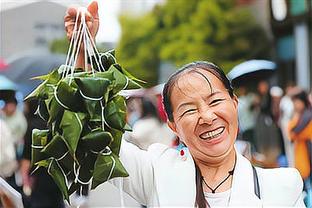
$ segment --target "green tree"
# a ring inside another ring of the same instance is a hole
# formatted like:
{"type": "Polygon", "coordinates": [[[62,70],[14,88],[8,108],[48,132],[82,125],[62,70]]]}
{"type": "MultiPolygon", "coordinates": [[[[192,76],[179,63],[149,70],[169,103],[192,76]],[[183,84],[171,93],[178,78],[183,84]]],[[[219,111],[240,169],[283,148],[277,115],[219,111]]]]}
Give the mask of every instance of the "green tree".
{"type": "Polygon", "coordinates": [[[263,29],[257,23],[248,9],[235,6],[234,0],[167,0],[166,4],[157,6],[150,12],[141,17],[133,18],[124,15],[120,19],[122,30],[121,39],[117,48],[117,55],[122,65],[138,77],[147,81],[152,85],[157,82],[157,72],[161,61],[168,61],[174,63],[177,67],[195,60],[205,60],[213,62],[221,66],[227,72],[235,65],[245,60],[256,58],[268,58],[270,53],[268,46],[269,42],[263,29]]]}
{"type": "Polygon", "coordinates": [[[50,46],[49,48],[52,53],[57,53],[66,54],[68,50],[69,46],[69,40],[68,42],[67,37],[63,37],[63,38],[53,40],[49,45],[50,46]]]}

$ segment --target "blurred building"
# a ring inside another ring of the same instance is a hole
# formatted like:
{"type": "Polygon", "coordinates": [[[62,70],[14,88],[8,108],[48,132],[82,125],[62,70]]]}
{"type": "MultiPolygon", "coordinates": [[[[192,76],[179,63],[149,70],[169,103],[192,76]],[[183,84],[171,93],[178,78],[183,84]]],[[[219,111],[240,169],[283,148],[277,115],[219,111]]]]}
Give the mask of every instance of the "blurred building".
{"type": "Polygon", "coordinates": [[[40,50],[48,50],[49,44],[53,39],[61,38],[65,35],[64,33],[63,18],[66,8],[65,6],[52,2],[43,2],[36,2],[15,7],[1,10],[0,17],[1,23],[1,29],[0,56],[6,59],[7,58],[15,54],[26,51],[35,49],[40,50]]]}
{"type": "Polygon", "coordinates": [[[312,86],[312,0],[236,0],[238,6],[247,6],[251,10],[253,14],[266,31],[268,36],[273,40],[272,48],[268,48],[268,50],[272,51],[272,60],[278,63],[277,84],[284,86],[291,81],[295,83],[306,90],[310,90],[312,86]]]}
{"type": "Polygon", "coordinates": [[[31,50],[48,51],[50,42],[55,39],[63,38],[65,35],[63,19],[67,6],[71,4],[86,2],[86,0],[75,0],[65,1],[55,0],[51,1],[45,0],[19,1],[15,1],[1,0],[0,21],[1,28],[0,51],[0,57],[6,59],[16,54],[31,50]]]}
{"type": "Polygon", "coordinates": [[[311,83],[312,77],[312,24],[312,0],[270,0],[271,25],[274,37],[274,45],[276,53],[276,57],[275,58],[279,67],[279,75],[280,81],[284,84],[288,81],[293,81],[298,85],[306,90],[310,90],[312,85],[311,83]]]}

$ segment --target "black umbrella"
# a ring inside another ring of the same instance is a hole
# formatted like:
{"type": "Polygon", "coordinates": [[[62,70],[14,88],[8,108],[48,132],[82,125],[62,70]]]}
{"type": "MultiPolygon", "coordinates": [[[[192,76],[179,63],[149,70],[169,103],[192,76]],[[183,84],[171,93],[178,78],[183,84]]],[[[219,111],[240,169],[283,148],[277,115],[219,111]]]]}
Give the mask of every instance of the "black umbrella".
{"type": "Polygon", "coordinates": [[[242,63],[234,67],[227,75],[227,76],[231,82],[234,87],[245,85],[269,78],[274,72],[276,68],[276,64],[273,62],[265,60],[250,60],[242,63]]]}
{"type": "Polygon", "coordinates": [[[31,80],[31,78],[49,73],[52,70],[59,67],[60,65],[65,63],[66,56],[61,54],[41,53],[35,53],[31,54],[22,55],[8,62],[8,67],[5,71],[0,73],[4,75],[17,84],[18,90],[22,92],[24,96],[28,95],[31,91],[35,89],[35,87],[39,85],[41,81],[39,80],[31,80]]]}

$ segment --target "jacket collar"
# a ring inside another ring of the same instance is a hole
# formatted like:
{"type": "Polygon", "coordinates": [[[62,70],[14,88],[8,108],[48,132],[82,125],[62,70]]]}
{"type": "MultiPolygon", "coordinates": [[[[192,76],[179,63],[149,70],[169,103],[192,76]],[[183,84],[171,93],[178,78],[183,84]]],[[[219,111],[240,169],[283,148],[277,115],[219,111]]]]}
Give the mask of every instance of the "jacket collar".
{"type": "Polygon", "coordinates": [[[237,157],[237,161],[233,177],[231,194],[230,198],[230,202],[229,205],[232,206],[244,206],[261,207],[262,205],[262,201],[255,195],[254,190],[254,180],[252,167],[250,162],[243,156],[240,153],[236,152],[237,157]]]}
{"type": "MultiPolygon", "coordinates": [[[[155,177],[156,181],[155,183],[159,200],[158,202],[160,206],[194,207],[195,204],[196,192],[195,165],[190,153],[185,161],[179,158],[178,151],[174,150],[172,151],[168,151],[164,154],[168,154],[155,161],[154,165],[155,177]]],[[[261,200],[254,194],[254,183],[252,166],[250,162],[238,152],[236,152],[237,160],[233,178],[232,187],[229,205],[232,206],[245,206],[260,207],[263,205],[261,200]]]]}
{"type": "Polygon", "coordinates": [[[190,207],[194,207],[195,204],[196,190],[195,167],[194,162],[191,156],[188,152],[188,150],[186,154],[188,155],[184,161],[179,155],[179,151],[172,149],[168,151],[154,163],[155,183],[158,196],[158,200],[159,206],[167,206],[190,207]]]}

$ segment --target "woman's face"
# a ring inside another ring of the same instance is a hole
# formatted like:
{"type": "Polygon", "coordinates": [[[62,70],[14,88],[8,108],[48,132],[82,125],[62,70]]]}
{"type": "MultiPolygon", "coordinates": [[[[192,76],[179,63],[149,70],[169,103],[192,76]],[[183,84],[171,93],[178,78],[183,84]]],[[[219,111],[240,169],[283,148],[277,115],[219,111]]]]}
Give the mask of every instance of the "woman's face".
{"type": "Polygon", "coordinates": [[[172,89],[171,98],[171,102],[173,113],[174,122],[169,122],[169,126],[188,147],[194,159],[202,161],[213,161],[210,159],[221,159],[228,155],[233,149],[238,130],[237,107],[237,97],[231,98],[227,90],[219,79],[208,71],[200,69],[199,71],[202,75],[198,73],[194,72],[187,73],[181,76],[176,82],[172,89]],[[211,84],[212,90],[209,84],[206,79],[208,79],[211,84]]]}
{"type": "Polygon", "coordinates": [[[305,105],[303,101],[299,99],[293,99],[294,109],[294,111],[298,113],[302,113],[304,111],[305,107],[305,105]]]}

